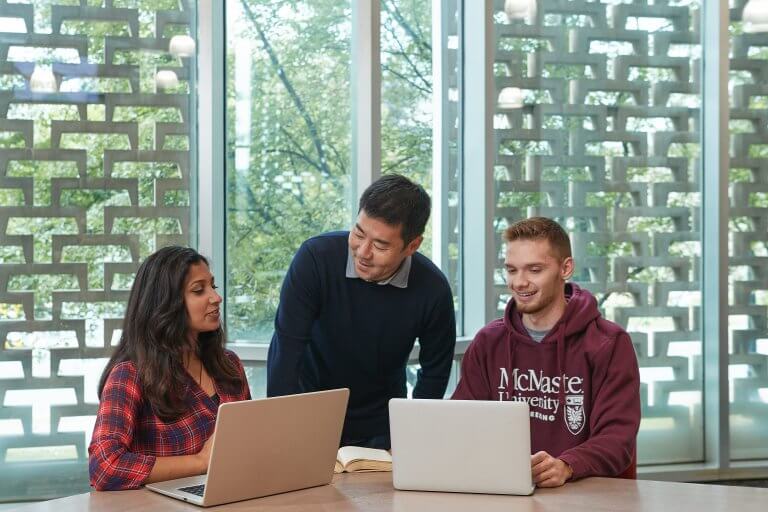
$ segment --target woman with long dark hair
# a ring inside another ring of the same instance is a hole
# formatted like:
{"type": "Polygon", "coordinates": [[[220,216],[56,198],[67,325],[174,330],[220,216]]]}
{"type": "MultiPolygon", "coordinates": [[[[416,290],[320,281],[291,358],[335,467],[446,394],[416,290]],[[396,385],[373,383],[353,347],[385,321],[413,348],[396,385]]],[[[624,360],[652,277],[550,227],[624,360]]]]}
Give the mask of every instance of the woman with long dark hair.
{"type": "Polygon", "coordinates": [[[89,452],[90,484],[99,491],[136,488],[147,483],[207,473],[211,440],[219,403],[249,399],[250,394],[243,366],[236,355],[224,348],[225,337],[220,318],[221,297],[218,293],[206,259],[193,249],[174,246],[158,250],[144,261],[138,270],[129,297],[120,342],[105,368],[99,384],[100,403],[89,452]]]}

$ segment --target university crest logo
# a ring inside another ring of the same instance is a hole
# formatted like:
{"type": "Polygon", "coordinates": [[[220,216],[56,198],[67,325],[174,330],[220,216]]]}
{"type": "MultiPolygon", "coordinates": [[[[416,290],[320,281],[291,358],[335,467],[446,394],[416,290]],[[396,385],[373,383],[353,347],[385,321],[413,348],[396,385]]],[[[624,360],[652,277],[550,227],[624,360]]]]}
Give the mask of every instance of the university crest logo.
{"type": "Polygon", "coordinates": [[[582,430],[585,423],[585,416],[583,403],[584,399],[583,395],[567,395],[565,404],[564,417],[567,428],[572,435],[578,435],[582,430]]]}

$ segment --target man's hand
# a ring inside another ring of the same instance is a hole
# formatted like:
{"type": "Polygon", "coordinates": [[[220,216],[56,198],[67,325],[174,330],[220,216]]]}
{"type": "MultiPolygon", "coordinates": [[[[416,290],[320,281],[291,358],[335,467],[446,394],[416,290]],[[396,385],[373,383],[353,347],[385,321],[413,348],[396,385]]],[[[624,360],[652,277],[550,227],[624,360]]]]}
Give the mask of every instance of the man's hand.
{"type": "Polygon", "coordinates": [[[572,470],[568,464],[561,460],[553,457],[545,451],[540,451],[531,456],[531,464],[533,481],[537,487],[558,487],[563,485],[572,475],[572,470]]]}

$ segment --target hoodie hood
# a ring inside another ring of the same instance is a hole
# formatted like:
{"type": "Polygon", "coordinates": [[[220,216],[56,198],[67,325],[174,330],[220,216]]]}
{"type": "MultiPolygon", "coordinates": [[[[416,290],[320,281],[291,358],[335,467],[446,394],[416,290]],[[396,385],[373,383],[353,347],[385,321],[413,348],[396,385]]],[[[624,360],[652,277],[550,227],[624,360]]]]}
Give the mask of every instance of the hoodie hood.
{"type": "MultiPolygon", "coordinates": [[[[558,340],[553,338],[553,334],[565,338],[584,332],[591,322],[595,321],[600,315],[596,299],[587,291],[572,283],[565,283],[565,293],[567,304],[564,314],[552,328],[542,343],[556,342],[558,340]]],[[[507,303],[504,319],[504,324],[510,334],[516,337],[519,336],[527,340],[531,340],[522,320],[522,314],[517,310],[514,298],[507,303]]]]}

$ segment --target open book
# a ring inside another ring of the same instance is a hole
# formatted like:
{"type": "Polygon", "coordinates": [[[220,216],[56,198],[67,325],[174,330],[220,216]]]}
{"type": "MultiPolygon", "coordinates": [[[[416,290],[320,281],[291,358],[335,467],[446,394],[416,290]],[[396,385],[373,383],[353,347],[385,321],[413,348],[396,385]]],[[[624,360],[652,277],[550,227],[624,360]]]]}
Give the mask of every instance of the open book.
{"type": "Polygon", "coordinates": [[[392,461],[391,454],[385,450],[353,446],[346,446],[339,448],[334,473],[353,472],[392,471],[392,461]]]}

